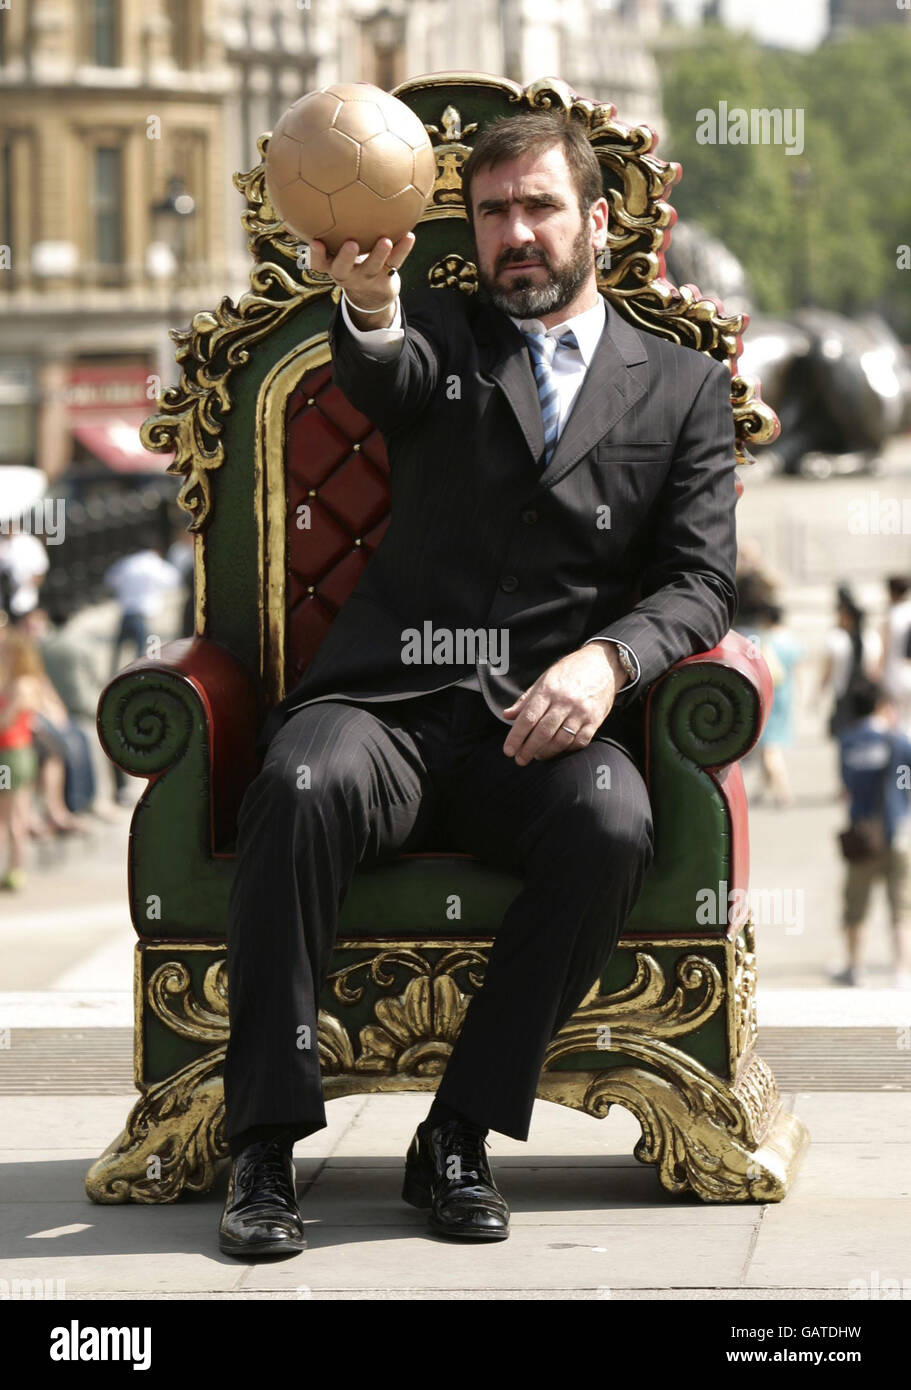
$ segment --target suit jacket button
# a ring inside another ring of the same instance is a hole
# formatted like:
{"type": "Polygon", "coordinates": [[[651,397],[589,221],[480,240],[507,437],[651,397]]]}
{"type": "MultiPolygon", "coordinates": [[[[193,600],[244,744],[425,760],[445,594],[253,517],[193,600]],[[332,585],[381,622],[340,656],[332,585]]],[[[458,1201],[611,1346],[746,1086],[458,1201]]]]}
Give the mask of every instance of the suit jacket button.
{"type": "Polygon", "coordinates": [[[526,509],[521,514],[521,520],[526,524],[530,525],[536,523],[539,518],[539,515],[537,511],[533,509],[526,509]]]}
{"type": "Polygon", "coordinates": [[[501,580],[500,587],[504,592],[511,593],[515,592],[519,585],[518,579],[512,575],[507,575],[501,580]]]}

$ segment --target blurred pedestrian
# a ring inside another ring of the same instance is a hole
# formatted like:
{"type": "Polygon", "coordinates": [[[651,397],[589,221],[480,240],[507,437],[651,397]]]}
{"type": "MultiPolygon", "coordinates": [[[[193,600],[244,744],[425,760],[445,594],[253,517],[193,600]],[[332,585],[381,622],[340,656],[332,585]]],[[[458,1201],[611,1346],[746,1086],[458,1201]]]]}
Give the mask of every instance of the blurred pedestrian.
{"type": "Polygon", "coordinates": [[[69,833],[80,827],[75,818],[80,812],[93,810],[96,791],[95,771],[89,737],[75,716],[97,703],[98,691],[87,670],[90,661],[82,643],[52,634],[47,612],[37,607],[23,619],[22,626],[39,647],[46,678],[43,703],[36,722],[35,732],[40,761],[42,752],[61,761],[63,766],[63,781],[61,786],[59,772],[42,760],[39,780],[44,792],[49,827],[60,833],[69,833]]]}
{"type": "Polygon", "coordinates": [[[174,538],[165,558],[178,572],[185,589],[185,599],[181,623],[181,636],[193,636],[195,631],[195,598],[194,581],[195,539],[193,534],[181,526],[176,526],[173,533],[174,538]]]}
{"type": "Polygon", "coordinates": [[[163,595],[180,585],[180,574],[176,568],[165,560],[159,548],[149,548],[123,557],[110,566],[104,575],[104,582],[113,591],[121,610],[120,624],[115,638],[111,673],[112,677],[120,668],[122,647],[126,644],[135,646],[135,657],[146,655],[150,620],[157,616],[163,595]]]}
{"type": "Polygon", "coordinates": [[[911,735],[911,645],[911,578],[903,576],[890,576],[886,582],[889,604],[881,635],[883,653],[879,677],[896,708],[898,723],[905,733],[911,735]]]}
{"type": "MultiPolygon", "coordinates": [[[[104,753],[97,733],[96,722],[98,702],[104,682],[104,678],[94,644],[74,630],[72,619],[61,606],[52,605],[47,609],[33,610],[26,621],[37,641],[48,678],[66,709],[70,724],[82,734],[83,744],[89,751],[95,793],[86,809],[101,819],[112,819],[116,786],[112,765],[104,753]]],[[[68,806],[73,812],[83,808],[76,803],[79,796],[68,778],[65,793],[68,806]]]]}
{"type": "Polygon", "coordinates": [[[18,890],[25,886],[27,849],[32,796],[37,774],[37,757],[33,741],[33,722],[41,701],[41,683],[43,672],[38,652],[26,633],[8,624],[0,632],[0,888],[18,890]]]}
{"type": "MultiPolygon", "coordinates": [[[[163,596],[180,585],[180,572],[164,558],[159,548],[150,548],[123,557],[110,566],[104,577],[105,583],[114,593],[120,606],[121,614],[113,649],[111,677],[121,668],[121,655],[124,644],[133,645],[136,658],[147,655],[150,622],[158,613],[163,596]]],[[[113,768],[118,804],[127,805],[135,801],[126,774],[115,764],[113,768]]]]}
{"type": "Polygon", "coordinates": [[[49,569],[49,563],[45,545],[39,537],[22,530],[0,535],[0,605],[16,622],[38,605],[40,587],[49,569]]]}
{"type": "Polygon", "coordinates": [[[848,829],[838,837],[847,866],[843,889],[842,925],[846,944],[846,965],[832,977],[835,983],[852,986],[861,984],[862,937],[873,884],[884,880],[890,913],[894,986],[911,989],[911,806],[908,789],[911,778],[911,741],[898,725],[895,707],[881,683],[869,682],[857,686],[855,697],[856,719],[839,735],[841,776],[850,799],[848,829]]]}
{"type": "Polygon", "coordinates": [[[774,690],[773,703],[758,745],[763,782],[779,807],[791,806],[793,802],[785,752],[794,743],[794,728],[796,669],[804,654],[804,647],[783,621],[783,613],[780,605],[769,603],[757,610],[756,634],[761,652],[772,675],[774,690]]]}
{"type": "Polygon", "coordinates": [[[781,584],[780,577],[766,562],[759,542],[754,539],[741,540],[738,546],[736,573],[738,605],[733,628],[746,636],[754,631],[760,616],[764,614],[769,604],[777,602],[781,584]]]}
{"type": "Polygon", "coordinates": [[[836,625],[827,636],[825,646],[826,651],[820,685],[820,699],[828,695],[832,702],[827,732],[837,740],[842,731],[857,720],[856,692],[877,676],[883,654],[882,643],[877,631],[867,623],[865,615],[846,586],[839,585],[836,596],[836,625]]]}

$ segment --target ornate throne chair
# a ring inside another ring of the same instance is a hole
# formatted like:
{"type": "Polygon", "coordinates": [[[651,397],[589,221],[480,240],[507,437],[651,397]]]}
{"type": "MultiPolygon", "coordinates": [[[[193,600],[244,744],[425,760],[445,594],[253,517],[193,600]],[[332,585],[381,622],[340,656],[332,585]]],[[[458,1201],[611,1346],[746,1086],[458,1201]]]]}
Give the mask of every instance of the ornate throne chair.
{"type": "MultiPolygon", "coordinates": [[[[123,1130],[87,1174],[87,1192],[95,1202],[168,1202],[211,1185],[218,1160],[226,1156],[221,1075],[228,1030],[225,930],[237,809],[256,767],[254,738],[262,716],[297,680],[385,531],[388,465],[381,435],[333,386],[326,329],[338,292],[328,278],[311,274],[267,201],[261,164],[236,178],[252,257],[251,287],[236,305],[227,298],[174,337],[183,374],[143,429],[148,448],[170,452],[195,541],[196,635],[118,672],[99,701],[99,736],[114,763],[149,782],[134,814],[129,853],[129,894],[135,933],[135,1081],[141,1094],[123,1130]]],[[[770,673],[751,643],[732,631],[717,648],[680,662],[652,686],[645,703],[647,776],[656,830],[656,857],[610,967],[548,1049],[537,1095],[603,1117],[615,1102],[633,1111],[643,1126],[636,1157],[655,1166],[665,1188],[715,1201],[777,1201],[785,1195],[808,1138],[801,1123],[783,1110],[773,1074],[755,1050],[755,954],[748,900],[748,821],[739,762],[759,737],[771,701],[770,673]],[[717,910],[699,912],[708,888],[717,910]]],[[[318,1041],[327,1100],[347,1093],[435,1089],[503,912],[520,885],[516,878],[442,848],[359,873],[344,906],[340,935],[322,1000],[318,1041]],[[461,899],[461,917],[450,921],[445,904],[453,892],[461,899]]],[[[526,88],[486,74],[437,73],[395,89],[423,120],[436,146],[437,184],[403,273],[405,285],[477,287],[458,174],[477,131],[499,113],[554,109],[583,122],[600,160],[611,213],[611,265],[600,289],[634,325],[730,363],[739,463],[747,462],[746,441],[773,439],[778,421],[735,369],[744,321],[688,286],[676,291],[663,277],[662,249],[675,216],[666,198],[681,169],[655,156],[653,132],[617,122],[613,107],[580,99],[560,80],[543,79],[526,88]]]]}

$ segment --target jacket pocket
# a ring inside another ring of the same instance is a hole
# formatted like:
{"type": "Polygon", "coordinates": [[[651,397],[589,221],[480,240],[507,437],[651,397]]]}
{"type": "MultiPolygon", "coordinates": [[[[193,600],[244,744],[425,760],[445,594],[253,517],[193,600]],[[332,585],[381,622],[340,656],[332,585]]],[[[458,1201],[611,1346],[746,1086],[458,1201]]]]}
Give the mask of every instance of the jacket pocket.
{"type": "Polygon", "coordinates": [[[669,442],[655,441],[603,442],[596,446],[598,459],[606,461],[668,461],[673,445],[669,442]]]}

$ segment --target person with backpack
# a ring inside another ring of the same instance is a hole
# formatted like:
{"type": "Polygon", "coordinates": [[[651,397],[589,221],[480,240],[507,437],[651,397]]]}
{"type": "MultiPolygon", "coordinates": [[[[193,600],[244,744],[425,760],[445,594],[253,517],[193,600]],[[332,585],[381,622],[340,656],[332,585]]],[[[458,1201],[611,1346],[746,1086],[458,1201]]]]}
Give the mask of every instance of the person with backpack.
{"type": "Polygon", "coordinates": [[[839,736],[842,781],[849,797],[849,826],[838,837],[846,868],[843,890],[842,924],[846,942],[846,966],[832,976],[834,983],[855,987],[861,983],[862,934],[874,883],[884,881],[889,904],[892,933],[893,983],[898,988],[911,988],[911,804],[908,793],[911,776],[911,739],[898,727],[895,707],[885,688],[874,681],[856,685],[854,698],[857,717],[839,736]]]}
{"type": "Polygon", "coordinates": [[[837,740],[843,731],[858,718],[856,697],[859,690],[876,677],[882,661],[882,645],[878,632],[867,626],[864,614],[845,585],[839,585],[837,592],[836,625],[826,638],[826,657],[821,681],[820,694],[823,698],[828,690],[834,698],[828,725],[829,735],[837,740]]]}

